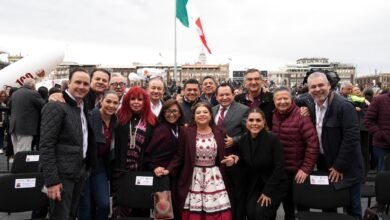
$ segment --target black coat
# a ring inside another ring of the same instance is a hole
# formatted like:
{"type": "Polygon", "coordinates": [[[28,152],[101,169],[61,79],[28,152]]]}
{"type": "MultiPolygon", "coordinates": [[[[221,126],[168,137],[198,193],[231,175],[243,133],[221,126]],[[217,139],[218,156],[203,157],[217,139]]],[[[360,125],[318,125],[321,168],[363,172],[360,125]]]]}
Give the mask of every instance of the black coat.
{"type": "MultiPolygon", "coordinates": [[[[46,104],[42,110],[42,114],[40,134],[40,146],[41,158],[40,160],[45,180],[45,186],[51,186],[60,183],[60,177],[71,178],[78,178],[83,164],[83,135],[80,114],[80,108],[77,107],[77,103],[69,97],[67,93],[63,92],[65,103],[57,102],[50,102],[46,104]]],[[[96,163],[96,150],[94,134],[88,119],[87,109],[84,107],[84,113],[87,119],[88,127],[88,145],[86,161],[87,167],[93,167],[96,163]]]]}
{"type": "MultiPolygon", "coordinates": [[[[123,171],[127,170],[126,161],[127,154],[128,150],[130,126],[129,128],[129,124],[130,122],[125,125],[118,124],[115,130],[115,146],[114,150],[115,158],[113,162],[113,171],[123,171]]],[[[149,124],[146,125],[146,130],[145,134],[146,134],[144,141],[141,147],[140,157],[138,160],[138,170],[147,170],[148,163],[147,165],[144,157],[146,149],[153,135],[154,128],[149,124]]]]}
{"type": "Polygon", "coordinates": [[[36,135],[38,134],[40,115],[41,110],[45,102],[41,97],[38,92],[31,88],[27,86],[23,86],[12,94],[9,102],[10,112],[11,110],[10,118],[10,122],[9,126],[10,133],[14,133],[20,135],[36,135]]]}
{"type": "MultiPolygon", "coordinates": [[[[258,107],[264,112],[266,119],[267,125],[270,127],[272,127],[272,117],[274,108],[275,108],[273,100],[273,93],[269,92],[264,92],[262,91],[260,95],[260,105],[256,107],[258,107]]],[[[238,94],[235,98],[235,101],[244,105],[246,105],[249,107],[246,99],[247,93],[243,93],[239,95],[238,94]]]]}
{"type": "MultiPolygon", "coordinates": [[[[355,108],[352,103],[337,93],[331,92],[328,98],[328,105],[327,110],[324,116],[321,138],[322,148],[323,146],[325,160],[328,168],[333,167],[344,175],[343,180],[335,185],[336,188],[345,188],[362,181],[363,175],[363,161],[360,143],[360,131],[358,119],[355,108]]],[[[312,105],[311,108],[316,109],[312,105]]],[[[314,118],[315,116],[315,110],[314,112],[314,118]]]]}
{"type": "Polygon", "coordinates": [[[288,181],[284,169],[284,165],[283,150],[280,142],[276,135],[266,131],[262,130],[254,140],[249,133],[244,134],[239,141],[240,144],[238,148],[240,158],[239,163],[243,164],[246,171],[245,185],[247,198],[248,198],[254,194],[257,194],[259,198],[262,193],[269,197],[276,198],[274,197],[281,198],[286,194],[288,181]]]}

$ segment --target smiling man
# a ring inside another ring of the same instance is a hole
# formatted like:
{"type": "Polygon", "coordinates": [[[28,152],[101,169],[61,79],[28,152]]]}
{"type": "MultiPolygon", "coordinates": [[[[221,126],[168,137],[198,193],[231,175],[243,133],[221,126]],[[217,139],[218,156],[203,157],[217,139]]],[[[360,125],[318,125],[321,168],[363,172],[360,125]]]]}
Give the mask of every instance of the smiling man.
{"type": "Polygon", "coordinates": [[[320,154],[317,163],[318,170],[329,172],[329,179],[334,185],[336,189],[344,188],[348,188],[350,192],[350,204],[347,208],[347,213],[357,219],[361,219],[360,185],[363,177],[363,162],[360,144],[360,137],[358,119],[355,113],[355,108],[351,102],[331,90],[331,86],[325,74],[320,72],[314,72],[308,78],[308,83],[309,93],[314,100],[312,109],[315,109],[315,124],[320,146],[320,154]]]}
{"type": "Polygon", "coordinates": [[[103,94],[109,87],[109,83],[111,75],[111,74],[108,70],[100,68],[98,68],[91,71],[91,77],[90,90],[85,98],[86,103],[86,107],[90,113],[93,109],[94,109],[99,102],[103,94]]]}
{"type": "Polygon", "coordinates": [[[149,94],[151,105],[151,109],[155,116],[158,117],[162,108],[163,104],[162,99],[163,101],[164,89],[164,84],[163,80],[159,77],[154,77],[156,78],[152,78],[149,82],[147,92],[149,94]]]}
{"type": "Polygon", "coordinates": [[[87,71],[83,69],[76,69],[69,74],[69,88],[62,93],[66,103],[60,102],[50,102],[46,104],[42,110],[40,144],[41,158],[40,162],[42,167],[47,194],[50,200],[50,215],[51,219],[74,219],[76,216],[77,206],[81,191],[89,169],[96,164],[96,152],[94,135],[89,123],[87,110],[85,106],[84,98],[90,90],[90,77],[87,71]]]}
{"type": "Polygon", "coordinates": [[[273,95],[272,93],[268,91],[265,87],[265,82],[259,70],[257,69],[248,69],[244,75],[245,79],[244,83],[247,90],[247,92],[240,94],[235,97],[235,101],[236,101],[247,106],[251,109],[258,107],[264,112],[266,119],[267,125],[272,125],[272,111],[274,110],[273,95]]]}
{"type": "Polygon", "coordinates": [[[216,99],[216,94],[215,94],[217,86],[217,82],[216,81],[213,77],[209,76],[207,76],[203,78],[202,85],[202,94],[199,98],[203,101],[209,102],[212,106],[216,106],[218,103],[216,99]]]}
{"type": "MultiPolygon", "coordinates": [[[[228,148],[230,153],[238,155],[237,148],[229,148],[234,144],[237,144],[241,136],[246,130],[245,124],[249,109],[250,108],[234,101],[234,89],[230,84],[222,83],[216,88],[216,98],[220,105],[213,106],[212,111],[215,124],[222,127],[226,132],[225,143],[225,147],[228,148]]],[[[245,178],[243,168],[240,164],[227,168],[227,175],[231,182],[234,188],[233,196],[234,206],[232,207],[234,219],[239,220],[245,219],[245,204],[241,201],[244,201],[244,191],[245,187],[242,183],[242,179],[245,178]]]]}
{"type": "Polygon", "coordinates": [[[193,123],[192,112],[191,108],[197,103],[201,100],[199,99],[200,95],[200,85],[197,79],[189,79],[185,81],[183,91],[184,89],[184,94],[183,101],[181,104],[181,106],[183,110],[183,124],[185,125],[189,125],[193,123]]]}

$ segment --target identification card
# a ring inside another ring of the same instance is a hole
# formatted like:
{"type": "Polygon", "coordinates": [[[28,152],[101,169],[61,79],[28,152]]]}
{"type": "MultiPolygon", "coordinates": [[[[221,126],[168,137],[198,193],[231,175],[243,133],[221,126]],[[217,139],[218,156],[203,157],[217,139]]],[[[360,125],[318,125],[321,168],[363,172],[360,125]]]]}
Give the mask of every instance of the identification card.
{"type": "Polygon", "coordinates": [[[39,156],[41,155],[27,155],[26,158],[26,162],[38,162],[39,160],[39,156]]]}
{"type": "Polygon", "coordinates": [[[22,188],[34,188],[36,185],[36,178],[26,178],[24,179],[15,179],[15,189],[22,188]]]}
{"type": "Polygon", "coordinates": [[[135,185],[144,186],[153,186],[153,177],[149,176],[136,176],[135,185]]]}
{"type": "Polygon", "coordinates": [[[313,185],[329,185],[329,181],[328,176],[318,176],[310,175],[310,183],[313,185]]]}

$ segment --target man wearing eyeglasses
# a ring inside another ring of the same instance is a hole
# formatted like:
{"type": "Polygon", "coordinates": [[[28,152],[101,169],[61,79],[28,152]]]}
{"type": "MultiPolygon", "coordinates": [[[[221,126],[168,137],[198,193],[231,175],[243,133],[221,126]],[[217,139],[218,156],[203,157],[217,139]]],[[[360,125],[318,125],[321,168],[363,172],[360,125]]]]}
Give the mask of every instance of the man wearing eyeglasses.
{"type": "Polygon", "coordinates": [[[275,107],[273,101],[273,94],[266,89],[264,80],[259,70],[257,69],[249,69],[244,73],[245,81],[245,87],[247,90],[246,92],[236,96],[235,101],[245,105],[252,109],[258,107],[264,112],[266,118],[266,122],[268,125],[272,125],[272,113],[275,107]]]}
{"type": "Polygon", "coordinates": [[[127,82],[126,78],[119,74],[113,74],[111,79],[110,82],[110,89],[115,91],[121,100],[122,97],[125,93],[126,88],[127,84],[127,82]]]}

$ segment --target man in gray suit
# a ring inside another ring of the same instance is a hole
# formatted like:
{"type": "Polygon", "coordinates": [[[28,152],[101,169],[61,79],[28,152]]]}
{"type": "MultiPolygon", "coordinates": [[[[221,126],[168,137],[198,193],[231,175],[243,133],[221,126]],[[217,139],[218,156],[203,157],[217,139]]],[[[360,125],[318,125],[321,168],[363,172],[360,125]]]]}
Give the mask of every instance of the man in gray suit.
{"type": "MultiPolygon", "coordinates": [[[[216,98],[219,104],[213,107],[212,109],[214,120],[216,125],[221,127],[225,130],[226,134],[225,143],[225,147],[232,151],[232,153],[236,153],[234,148],[230,148],[234,145],[236,146],[241,136],[245,131],[245,121],[249,111],[249,107],[234,101],[234,89],[230,84],[222,83],[217,87],[216,92],[216,98]]],[[[233,190],[233,202],[232,200],[233,208],[233,216],[235,220],[240,220],[245,219],[245,208],[241,206],[244,205],[245,201],[242,183],[242,179],[245,178],[242,168],[238,165],[227,168],[227,172],[228,176],[232,184],[233,190]]]]}
{"type": "Polygon", "coordinates": [[[10,117],[10,132],[12,141],[14,148],[14,154],[21,151],[30,151],[34,135],[38,135],[38,131],[40,119],[40,112],[45,102],[39,94],[35,89],[35,80],[30,78],[26,78],[24,82],[23,86],[16,91],[12,95],[9,103],[11,112],[10,117]]]}

